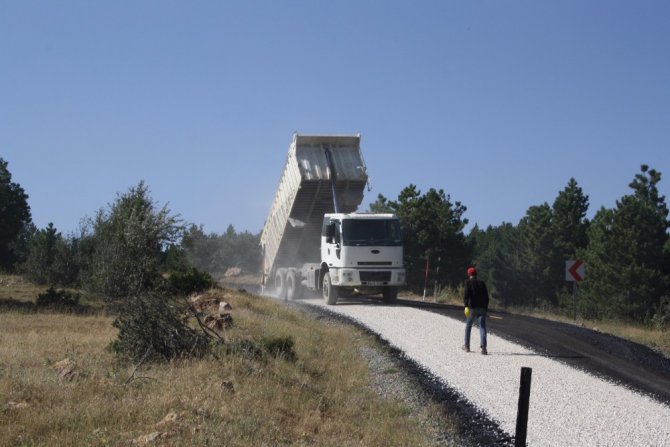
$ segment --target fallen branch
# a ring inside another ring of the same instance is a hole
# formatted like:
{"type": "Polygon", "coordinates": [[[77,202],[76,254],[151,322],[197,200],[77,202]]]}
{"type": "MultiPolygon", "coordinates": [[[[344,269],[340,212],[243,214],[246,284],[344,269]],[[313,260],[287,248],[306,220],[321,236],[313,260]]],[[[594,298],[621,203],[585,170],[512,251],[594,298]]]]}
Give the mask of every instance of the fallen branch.
{"type": "Polygon", "coordinates": [[[140,361],[134,368],[131,374],[126,380],[123,385],[127,385],[133,378],[135,374],[141,365],[144,363],[152,349],[153,349],[153,345],[150,345],[140,361]]]}
{"type": "Polygon", "coordinates": [[[207,335],[213,338],[217,338],[221,343],[225,343],[225,340],[215,331],[206,326],[203,322],[185,297],[183,298],[187,305],[187,308],[195,318],[203,332],[207,335]]]}

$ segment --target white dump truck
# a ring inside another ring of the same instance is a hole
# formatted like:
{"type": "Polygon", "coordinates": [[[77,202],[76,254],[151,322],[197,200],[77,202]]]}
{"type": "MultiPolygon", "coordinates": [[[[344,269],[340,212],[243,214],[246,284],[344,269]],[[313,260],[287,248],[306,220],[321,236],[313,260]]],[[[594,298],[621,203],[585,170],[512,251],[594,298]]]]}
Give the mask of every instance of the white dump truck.
{"type": "Polygon", "coordinates": [[[301,298],[305,290],[321,291],[327,304],[336,304],[338,297],[358,293],[364,294],[381,293],[385,302],[396,301],[399,286],[405,283],[401,229],[397,217],[392,214],[360,213],[355,212],[362,201],[364,190],[368,182],[367,170],[360,151],[360,135],[330,136],[295,134],[289,148],[288,157],[260,239],[263,252],[263,286],[285,299],[301,298]]]}

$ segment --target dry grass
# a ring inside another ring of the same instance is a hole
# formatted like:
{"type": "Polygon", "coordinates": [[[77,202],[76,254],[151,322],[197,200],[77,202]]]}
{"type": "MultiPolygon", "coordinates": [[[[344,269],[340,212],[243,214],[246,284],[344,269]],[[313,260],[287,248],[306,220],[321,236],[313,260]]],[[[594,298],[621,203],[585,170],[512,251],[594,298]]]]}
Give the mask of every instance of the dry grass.
{"type": "Polygon", "coordinates": [[[0,274],[0,300],[12,300],[22,302],[34,302],[38,293],[43,293],[46,288],[34,285],[24,280],[21,276],[15,275],[8,275],[0,274]]]}
{"type": "Polygon", "coordinates": [[[610,322],[599,322],[597,327],[600,331],[614,335],[625,339],[632,340],[650,347],[661,351],[665,356],[670,358],[670,330],[663,330],[646,327],[627,324],[622,324],[610,322]]]}
{"type": "Polygon", "coordinates": [[[228,349],[219,349],[216,357],[142,366],[133,374],[133,365],[120,365],[106,347],[116,336],[111,317],[11,312],[0,312],[0,445],[26,445],[93,446],[142,444],[152,438],[151,445],[431,445],[431,438],[401,402],[382,398],[370,389],[367,363],[360,357],[359,346],[376,343],[372,338],[348,327],[320,322],[270,301],[244,293],[212,291],[233,306],[234,327],[225,332],[228,349]],[[295,360],[229,348],[251,342],[258,347],[262,338],[292,336],[296,356],[295,360]],[[76,377],[70,381],[60,377],[56,365],[64,359],[72,360],[76,377]]]}
{"type": "MultiPolygon", "coordinates": [[[[18,275],[14,275],[0,274],[0,311],[11,309],[16,310],[32,311],[32,308],[38,295],[45,293],[48,287],[33,284],[18,275]]],[[[99,312],[103,308],[101,300],[93,296],[92,297],[80,290],[66,289],[68,292],[79,295],[80,311],[91,312],[99,312]]],[[[55,289],[61,290],[59,287],[55,289]]]]}

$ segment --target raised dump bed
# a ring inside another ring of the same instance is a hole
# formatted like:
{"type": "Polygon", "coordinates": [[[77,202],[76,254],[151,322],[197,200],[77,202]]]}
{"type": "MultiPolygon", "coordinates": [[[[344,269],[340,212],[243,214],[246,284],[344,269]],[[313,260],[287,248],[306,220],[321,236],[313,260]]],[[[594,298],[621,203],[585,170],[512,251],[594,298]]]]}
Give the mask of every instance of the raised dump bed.
{"type": "Polygon", "coordinates": [[[336,212],[347,213],[355,211],[362,201],[365,187],[368,181],[367,170],[360,151],[360,135],[329,135],[323,136],[295,134],[289,148],[288,155],[273,202],[261,235],[261,245],[264,250],[264,275],[271,279],[278,268],[295,266],[307,263],[318,263],[320,259],[320,236],[324,214],[336,212]]]}

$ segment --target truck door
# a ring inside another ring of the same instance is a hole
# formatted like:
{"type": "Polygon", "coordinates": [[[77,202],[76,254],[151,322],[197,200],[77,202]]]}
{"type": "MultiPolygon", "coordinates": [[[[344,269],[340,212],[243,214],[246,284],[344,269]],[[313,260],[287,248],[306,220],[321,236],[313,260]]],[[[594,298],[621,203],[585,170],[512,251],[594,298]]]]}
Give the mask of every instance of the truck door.
{"type": "Polygon", "coordinates": [[[322,254],[321,259],[330,266],[339,266],[339,261],[341,253],[342,242],[341,231],[341,221],[337,220],[330,220],[326,226],[325,224],[325,236],[322,240],[323,242],[321,250],[322,254]]]}

